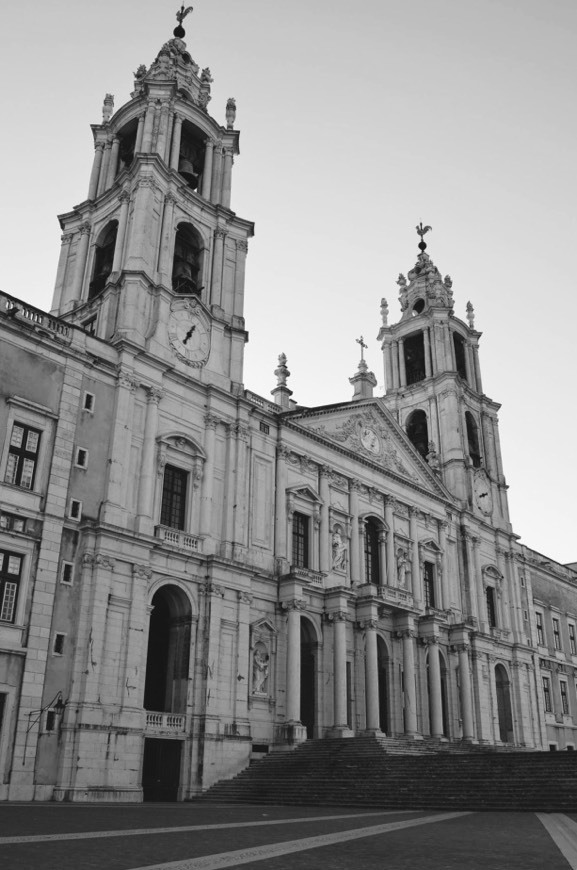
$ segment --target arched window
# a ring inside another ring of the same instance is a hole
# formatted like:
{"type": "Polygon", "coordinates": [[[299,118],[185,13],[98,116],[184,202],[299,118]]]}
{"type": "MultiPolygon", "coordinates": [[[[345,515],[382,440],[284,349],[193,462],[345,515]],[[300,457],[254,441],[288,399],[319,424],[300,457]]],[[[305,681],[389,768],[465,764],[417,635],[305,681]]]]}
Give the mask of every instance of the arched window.
{"type": "Polygon", "coordinates": [[[472,414],[468,410],[465,414],[466,427],[467,431],[468,451],[473,465],[476,469],[481,466],[481,457],[478,434],[478,430],[476,422],[472,414]]]}
{"type": "Polygon", "coordinates": [[[201,259],[202,245],[197,231],[189,224],[180,224],[177,228],[173,263],[172,282],[173,290],[178,293],[200,295],[202,289],[200,285],[201,259]]]}
{"type": "Polygon", "coordinates": [[[425,379],[425,357],[423,333],[420,332],[405,338],[403,343],[407,386],[425,379]]]}
{"type": "Polygon", "coordinates": [[[101,233],[95,249],[93,273],[93,277],[89,287],[89,299],[91,299],[103,290],[112,271],[118,226],[118,222],[115,220],[108,224],[101,233]]]}
{"type": "Polygon", "coordinates": [[[453,332],[453,340],[457,373],[467,382],[466,355],[465,341],[462,336],[456,332],[453,332]]]}
{"type": "Polygon", "coordinates": [[[198,188],[200,179],[204,168],[204,159],[205,149],[204,138],[195,127],[185,120],[182,129],[180,143],[178,172],[186,181],[189,187],[194,190],[198,188]]]}
{"type": "Polygon", "coordinates": [[[379,544],[380,526],[375,518],[369,517],[365,523],[364,549],[365,561],[365,576],[366,582],[376,585],[381,585],[381,573],[379,544]]]}
{"type": "Polygon", "coordinates": [[[423,410],[419,409],[413,412],[408,419],[406,426],[407,436],[415,448],[425,460],[429,451],[429,441],[427,419],[426,413],[423,410]]]}

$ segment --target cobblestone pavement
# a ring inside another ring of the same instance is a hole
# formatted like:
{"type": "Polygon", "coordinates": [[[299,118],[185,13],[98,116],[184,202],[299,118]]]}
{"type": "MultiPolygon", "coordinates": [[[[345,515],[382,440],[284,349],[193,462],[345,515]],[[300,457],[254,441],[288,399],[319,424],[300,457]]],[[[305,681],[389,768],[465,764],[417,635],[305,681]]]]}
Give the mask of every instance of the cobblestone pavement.
{"type": "Polygon", "coordinates": [[[195,870],[243,866],[247,870],[416,870],[577,870],[577,814],[446,812],[366,812],[343,808],[176,804],[120,805],[0,804],[0,867],[4,870],[156,870],[195,870]]]}

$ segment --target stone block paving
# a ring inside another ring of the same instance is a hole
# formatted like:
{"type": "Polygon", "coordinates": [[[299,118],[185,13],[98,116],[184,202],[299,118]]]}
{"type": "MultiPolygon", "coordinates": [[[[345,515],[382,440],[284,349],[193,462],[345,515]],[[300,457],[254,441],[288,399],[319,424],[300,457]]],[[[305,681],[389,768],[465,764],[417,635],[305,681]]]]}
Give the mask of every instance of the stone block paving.
{"type": "Polygon", "coordinates": [[[1,870],[142,870],[148,868],[167,870],[194,870],[242,866],[248,870],[416,870],[577,870],[577,813],[565,816],[551,813],[548,831],[539,813],[370,812],[340,808],[181,804],[132,805],[0,804],[1,870]]]}

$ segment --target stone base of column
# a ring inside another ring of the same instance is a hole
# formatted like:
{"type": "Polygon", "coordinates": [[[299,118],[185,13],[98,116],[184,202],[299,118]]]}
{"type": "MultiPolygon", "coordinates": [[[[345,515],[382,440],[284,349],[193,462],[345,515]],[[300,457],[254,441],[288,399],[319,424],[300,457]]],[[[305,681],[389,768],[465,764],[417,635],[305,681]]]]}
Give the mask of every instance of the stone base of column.
{"type": "Polygon", "coordinates": [[[154,525],[153,521],[150,517],[142,516],[138,516],[136,520],[135,529],[136,533],[150,536],[154,536],[154,525]]]}
{"type": "Polygon", "coordinates": [[[302,725],[300,722],[290,721],[282,726],[280,741],[281,744],[289,746],[294,746],[306,741],[308,739],[306,726],[302,725]]]}
{"type": "Polygon", "coordinates": [[[363,736],[369,736],[382,737],[386,736],[380,729],[376,729],[366,728],[362,733],[363,736]]]}
{"type": "Polygon", "coordinates": [[[347,726],[334,726],[327,731],[327,737],[340,738],[351,738],[355,736],[355,732],[347,726]]]}

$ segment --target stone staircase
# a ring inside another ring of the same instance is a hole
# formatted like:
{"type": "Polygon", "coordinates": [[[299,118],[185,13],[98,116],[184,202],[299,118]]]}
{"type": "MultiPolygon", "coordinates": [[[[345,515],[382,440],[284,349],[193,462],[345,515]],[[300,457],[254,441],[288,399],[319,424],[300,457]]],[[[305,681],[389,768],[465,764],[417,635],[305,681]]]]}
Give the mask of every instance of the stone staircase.
{"type": "Polygon", "coordinates": [[[394,738],[359,737],[351,739],[325,739],[308,741],[292,751],[275,752],[252,764],[233,779],[219,782],[197,799],[203,802],[241,802],[261,804],[343,806],[373,809],[412,809],[571,812],[577,812],[577,753],[569,752],[497,751],[493,748],[463,746],[430,740],[412,741],[394,738]]]}

